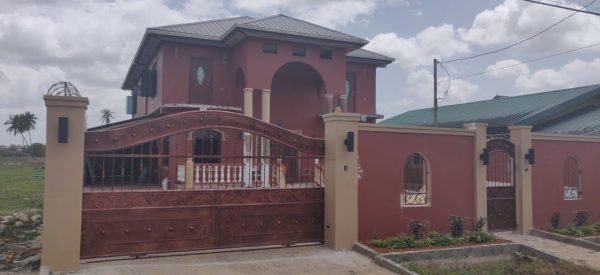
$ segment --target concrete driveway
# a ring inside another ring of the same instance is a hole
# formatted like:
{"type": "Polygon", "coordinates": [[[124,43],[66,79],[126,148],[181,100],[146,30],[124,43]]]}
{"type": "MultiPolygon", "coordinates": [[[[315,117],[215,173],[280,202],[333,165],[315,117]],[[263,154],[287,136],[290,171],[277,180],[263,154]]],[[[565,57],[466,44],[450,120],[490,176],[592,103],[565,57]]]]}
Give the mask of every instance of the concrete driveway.
{"type": "Polygon", "coordinates": [[[334,251],[319,245],[296,247],[255,250],[173,256],[98,262],[93,262],[82,264],[80,274],[167,274],[171,275],[180,274],[265,274],[282,274],[287,275],[298,274],[393,274],[393,273],[373,263],[370,259],[352,251],[334,251]]]}

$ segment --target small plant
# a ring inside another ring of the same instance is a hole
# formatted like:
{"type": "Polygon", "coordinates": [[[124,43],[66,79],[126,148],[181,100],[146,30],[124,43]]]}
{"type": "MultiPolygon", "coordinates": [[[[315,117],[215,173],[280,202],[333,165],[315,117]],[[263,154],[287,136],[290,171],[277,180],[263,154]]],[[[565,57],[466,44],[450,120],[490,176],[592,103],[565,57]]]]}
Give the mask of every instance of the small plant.
{"type": "Polygon", "coordinates": [[[428,228],[429,222],[425,220],[419,219],[411,219],[409,223],[409,229],[411,233],[412,236],[417,239],[423,239],[425,236],[428,228]]]}
{"type": "Polygon", "coordinates": [[[589,217],[589,213],[586,211],[579,211],[577,212],[576,212],[574,221],[575,226],[584,226],[588,223],[589,217]]]}
{"type": "Polygon", "coordinates": [[[557,229],[560,227],[561,219],[560,212],[555,212],[551,215],[550,219],[550,223],[553,229],[557,229]]]}
{"type": "Polygon", "coordinates": [[[482,232],[487,222],[487,218],[481,217],[480,217],[476,223],[475,226],[475,232],[482,232]]]}
{"type": "Polygon", "coordinates": [[[463,217],[453,215],[449,217],[450,227],[450,233],[451,233],[453,237],[459,237],[463,235],[464,234],[464,230],[466,219],[463,217]]]}
{"type": "Polygon", "coordinates": [[[469,233],[465,235],[465,241],[467,242],[480,243],[485,243],[492,242],[496,240],[496,236],[491,233],[487,232],[469,232],[469,233]]]}

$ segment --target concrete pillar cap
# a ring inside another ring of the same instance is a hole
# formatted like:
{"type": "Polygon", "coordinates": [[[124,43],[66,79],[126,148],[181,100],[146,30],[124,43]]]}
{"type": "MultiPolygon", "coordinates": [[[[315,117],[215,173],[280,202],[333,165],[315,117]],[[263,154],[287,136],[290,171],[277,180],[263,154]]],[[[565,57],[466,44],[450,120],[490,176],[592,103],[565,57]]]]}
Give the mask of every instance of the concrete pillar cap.
{"type": "Polygon", "coordinates": [[[250,88],[246,87],[248,88],[243,88],[243,91],[246,92],[253,92],[254,90],[254,88],[250,88]]]}
{"type": "Polygon", "coordinates": [[[262,92],[265,93],[270,93],[271,91],[271,89],[262,89],[262,92]]]}

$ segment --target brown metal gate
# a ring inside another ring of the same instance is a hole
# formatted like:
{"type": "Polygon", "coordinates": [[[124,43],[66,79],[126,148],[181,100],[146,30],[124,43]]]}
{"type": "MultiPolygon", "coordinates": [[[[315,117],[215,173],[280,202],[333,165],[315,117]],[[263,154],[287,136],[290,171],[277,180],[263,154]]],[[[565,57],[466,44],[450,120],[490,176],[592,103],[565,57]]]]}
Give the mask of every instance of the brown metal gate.
{"type": "Polygon", "coordinates": [[[167,115],[161,117],[87,130],[85,138],[85,169],[82,220],[81,258],[85,258],[195,250],[310,242],[323,242],[324,169],[323,165],[324,141],[300,135],[261,121],[235,113],[216,111],[194,111],[167,115]]]}
{"type": "Polygon", "coordinates": [[[514,145],[510,141],[503,139],[492,139],[487,142],[487,149],[489,161],[487,168],[487,206],[488,228],[491,230],[512,230],[516,228],[516,209],[515,176],[514,145]]]}
{"type": "Polygon", "coordinates": [[[184,191],[114,192],[85,193],[82,220],[82,234],[81,257],[84,258],[193,250],[279,244],[287,245],[295,243],[323,241],[323,188],[307,188],[303,189],[184,191]]]}

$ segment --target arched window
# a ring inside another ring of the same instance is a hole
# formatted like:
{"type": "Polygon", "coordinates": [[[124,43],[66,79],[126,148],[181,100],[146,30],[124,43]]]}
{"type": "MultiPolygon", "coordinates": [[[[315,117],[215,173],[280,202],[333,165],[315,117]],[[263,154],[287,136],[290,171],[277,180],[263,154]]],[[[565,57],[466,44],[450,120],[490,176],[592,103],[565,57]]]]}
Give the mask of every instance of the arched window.
{"type": "Polygon", "coordinates": [[[412,153],[406,160],[404,166],[404,191],[402,200],[405,206],[420,206],[429,205],[431,200],[430,195],[431,190],[430,181],[430,176],[428,164],[425,158],[420,153],[412,153]]]}
{"type": "Polygon", "coordinates": [[[572,157],[570,157],[565,160],[563,168],[563,177],[564,195],[564,199],[580,199],[582,192],[582,185],[581,168],[578,160],[572,157]]]}
{"type": "Polygon", "coordinates": [[[202,130],[194,132],[194,162],[199,163],[216,163],[220,162],[221,148],[221,143],[223,136],[221,132],[214,130],[202,130]]]}

